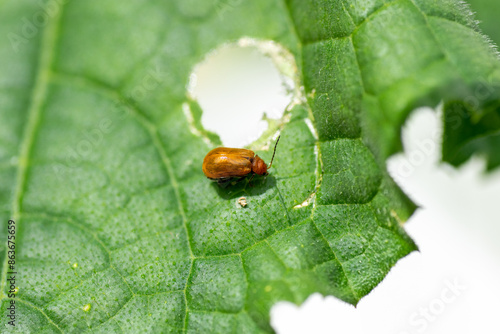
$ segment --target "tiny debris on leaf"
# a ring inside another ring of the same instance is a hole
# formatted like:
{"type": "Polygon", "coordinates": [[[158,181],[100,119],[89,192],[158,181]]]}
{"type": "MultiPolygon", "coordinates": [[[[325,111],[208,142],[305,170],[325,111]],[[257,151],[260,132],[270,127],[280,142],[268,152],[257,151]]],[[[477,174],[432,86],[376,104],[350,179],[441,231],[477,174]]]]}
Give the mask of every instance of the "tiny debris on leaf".
{"type": "Polygon", "coordinates": [[[238,200],[238,202],[241,206],[242,207],[246,207],[247,205],[246,197],[240,197],[238,200]]]}

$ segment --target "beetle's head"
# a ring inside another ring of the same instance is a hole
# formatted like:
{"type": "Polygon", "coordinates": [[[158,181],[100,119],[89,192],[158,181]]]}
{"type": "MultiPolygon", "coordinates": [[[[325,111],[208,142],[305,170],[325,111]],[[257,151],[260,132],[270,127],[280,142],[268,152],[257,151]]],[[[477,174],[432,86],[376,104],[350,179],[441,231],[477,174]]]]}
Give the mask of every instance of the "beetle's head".
{"type": "Polygon", "coordinates": [[[256,155],[253,160],[252,163],[252,172],[253,172],[259,175],[267,175],[267,168],[268,170],[266,163],[257,155],[256,155]]]}

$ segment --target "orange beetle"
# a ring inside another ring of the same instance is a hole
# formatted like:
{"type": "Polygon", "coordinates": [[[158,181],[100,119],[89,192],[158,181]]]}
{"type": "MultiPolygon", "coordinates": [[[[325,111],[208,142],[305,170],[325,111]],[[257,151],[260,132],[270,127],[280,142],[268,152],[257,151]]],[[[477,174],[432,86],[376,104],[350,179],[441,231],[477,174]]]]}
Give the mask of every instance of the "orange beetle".
{"type": "Polygon", "coordinates": [[[204,174],[210,179],[216,181],[221,185],[228,182],[233,178],[243,178],[252,173],[252,179],[255,174],[260,175],[268,175],[268,171],[271,167],[280,137],[278,137],[274,149],[273,155],[270,164],[267,166],[265,162],[257,155],[253,151],[246,149],[241,149],[220,147],[212,150],[208,153],[204,159],[202,167],[204,174]]]}

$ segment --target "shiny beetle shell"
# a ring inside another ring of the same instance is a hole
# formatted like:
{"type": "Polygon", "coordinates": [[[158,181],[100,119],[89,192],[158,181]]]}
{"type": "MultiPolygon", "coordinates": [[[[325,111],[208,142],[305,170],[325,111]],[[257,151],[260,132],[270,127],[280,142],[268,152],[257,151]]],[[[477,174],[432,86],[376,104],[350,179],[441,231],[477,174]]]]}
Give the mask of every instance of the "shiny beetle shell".
{"type": "Polygon", "coordinates": [[[251,174],[264,175],[268,174],[268,169],[271,168],[276,150],[280,137],[278,137],[274,149],[273,155],[269,166],[257,155],[252,151],[247,149],[243,149],[220,147],[212,150],[205,156],[202,167],[204,174],[210,179],[221,182],[233,178],[241,178],[251,174]]]}
{"type": "Polygon", "coordinates": [[[252,172],[259,175],[263,175],[267,173],[267,167],[263,160],[259,157],[251,150],[220,147],[210,151],[206,156],[203,162],[203,171],[206,176],[211,179],[216,179],[246,176],[252,172]]]}

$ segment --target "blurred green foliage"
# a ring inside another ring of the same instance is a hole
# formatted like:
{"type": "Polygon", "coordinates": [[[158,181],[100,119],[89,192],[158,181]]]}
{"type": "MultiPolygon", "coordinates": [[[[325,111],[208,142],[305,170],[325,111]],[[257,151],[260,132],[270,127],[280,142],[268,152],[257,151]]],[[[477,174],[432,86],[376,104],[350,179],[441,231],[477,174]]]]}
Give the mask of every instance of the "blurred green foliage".
{"type": "Polygon", "coordinates": [[[498,46],[500,45],[500,1],[496,0],[467,0],[471,7],[471,10],[475,13],[475,17],[479,22],[479,27],[485,34],[491,38],[494,43],[498,46]]]}

